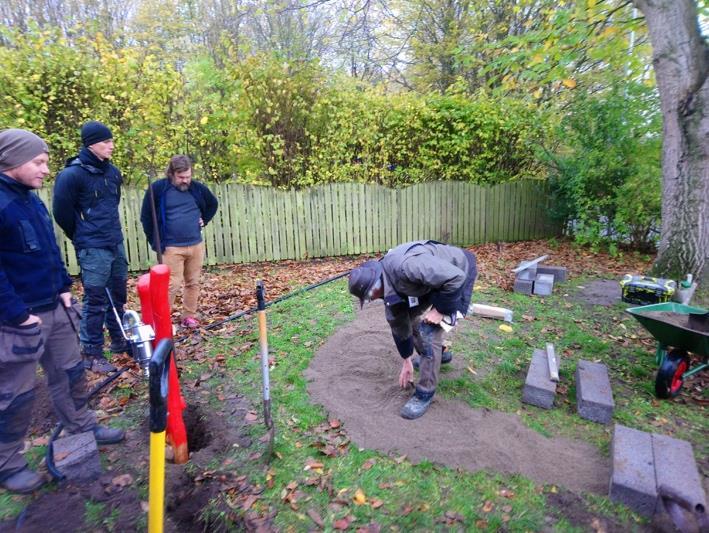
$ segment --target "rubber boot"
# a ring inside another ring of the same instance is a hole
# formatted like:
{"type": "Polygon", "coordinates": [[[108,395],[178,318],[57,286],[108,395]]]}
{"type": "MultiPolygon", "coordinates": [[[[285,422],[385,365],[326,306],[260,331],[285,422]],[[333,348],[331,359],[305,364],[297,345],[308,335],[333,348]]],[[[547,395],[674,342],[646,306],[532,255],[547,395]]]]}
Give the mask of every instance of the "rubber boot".
{"type": "Polygon", "coordinates": [[[3,488],[4,488],[10,492],[18,494],[30,494],[44,485],[47,481],[45,477],[27,468],[25,468],[7,478],[1,483],[3,488]]]}
{"type": "Polygon", "coordinates": [[[420,417],[425,414],[432,402],[433,397],[432,395],[426,399],[421,398],[415,394],[401,409],[400,414],[404,419],[415,419],[420,417]]]}
{"type": "Polygon", "coordinates": [[[97,444],[101,445],[114,444],[121,442],[125,437],[125,430],[116,428],[112,428],[105,426],[98,425],[92,429],[97,444]]]}

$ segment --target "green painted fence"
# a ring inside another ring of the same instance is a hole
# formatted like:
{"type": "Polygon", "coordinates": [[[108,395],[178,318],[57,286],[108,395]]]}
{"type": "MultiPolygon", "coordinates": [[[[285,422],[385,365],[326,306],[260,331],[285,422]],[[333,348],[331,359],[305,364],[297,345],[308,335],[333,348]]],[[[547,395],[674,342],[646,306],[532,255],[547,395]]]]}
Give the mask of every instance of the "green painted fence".
{"type": "MultiPolygon", "coordinates": [[[[341,183],[324,185],[300,191],[280,191],[269,188],[229,184],[210,186],[220,202],[218,213],[204,231],[208,265],[345,255],[384,251],[402,242],[420,239],[433,239],[459,245],[498,241],[532,240],[559,234],[559,227],[549,219],[549,197],[543,182],[526,180],[488,187],[456,182],[437,182],[421,184],[401,189],[389,189],[375,185],[341,183]]],[[[121,214],[130,270],[147,270],[155,261],[155,254],[150,250],[140,224],[139,215],[144,191],[130,188],[123,191],[121,214]]],[[[79,272],[73,247],[57,226],[57,238],[70,274],[79,272]]],[[[39,194],[51,210],[51,190],[43,189],[39,194]]]]}

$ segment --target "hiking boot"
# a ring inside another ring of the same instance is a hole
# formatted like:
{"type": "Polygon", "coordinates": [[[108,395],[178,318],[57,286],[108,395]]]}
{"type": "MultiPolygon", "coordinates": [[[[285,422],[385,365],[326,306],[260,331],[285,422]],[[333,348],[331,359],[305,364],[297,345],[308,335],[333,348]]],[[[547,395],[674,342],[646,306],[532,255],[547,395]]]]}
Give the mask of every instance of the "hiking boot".
{"type": "Polygon", "coordinates": [[[114,354],[121,354],[125,353],[131,355],[131,348],[129,343],[125,339],[121,339],[118,341],[112,341],[110,345],[110,351],[114,354]]]}
{"type": "Polygon", "coordinates": [[[84,365],[86,369],[90,370],[96,373],[107,373],[114,372],[118,369],[112,364],[102,355],[100,356],[89,356],[85,357],[84,361],[84,365]]]}
{"type": "Polygon", "coordinates": [[[92,429],[97,444],[101,445],[114,444],[121,442],[125,437],[125,430],[116,428],[112,428],[105,426],[98,425],[92,429]]]}
{"type": "Polygon", "coordinates": [[[198,328],[200,324],[198,320],[193,317],[187,317],[181,322],[182,327],[190,328],[191,329],[198,328]]]}
{"type": "Polygon", "coordinates": [[[1,483],[2,487],[11,492],[19,494],[29,494],[38,489],[46,483],[46,478],[26,467],[25,468],[7,478],[1,483]]]}
{"type": "MultiPolygon", "coordinates": [[[[442,352],[441,364],[447,364],[452,361],[453,355],[450,350],[444,349],[442,352]]],[[[416,355],[413,360],[413,366],[415,370],[419,370],[420,356],[416,355]]]]}
{"type": "Polygon", "coordinates": [[[432,402],[433,396],[426,400],[424,400],[414,395],[401,409],[400,414],[404,419],[415,419],[421,417],[428,409],[432,402]]]}

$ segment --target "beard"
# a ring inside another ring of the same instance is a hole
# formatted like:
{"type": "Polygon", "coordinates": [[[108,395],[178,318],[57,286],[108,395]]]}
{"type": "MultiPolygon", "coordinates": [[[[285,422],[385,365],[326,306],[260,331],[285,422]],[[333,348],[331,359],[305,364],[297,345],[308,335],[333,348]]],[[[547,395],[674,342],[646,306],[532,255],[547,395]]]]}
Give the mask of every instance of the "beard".
{"type": "Polygon", "coordinates": [[[181,192],[185,192],[189,189],[189,185],[183,184],[179,184],[174,186],[181,192]]]}

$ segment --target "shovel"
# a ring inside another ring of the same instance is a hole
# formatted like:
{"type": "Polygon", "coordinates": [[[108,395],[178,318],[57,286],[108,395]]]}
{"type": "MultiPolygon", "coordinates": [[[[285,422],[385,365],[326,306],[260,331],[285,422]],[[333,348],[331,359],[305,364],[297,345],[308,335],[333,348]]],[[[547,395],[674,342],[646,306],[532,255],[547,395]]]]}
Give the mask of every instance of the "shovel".
{"type": "Polygon", "coordinates": [[[273,452],[273,446],[275,435],[275,430],[271,414],[271,409],[269,369],[269,361],[266,317],[265,308],[265,289],[263,281],[259,280],[256,287],[260,350],[262,371],[263,387],[264,422],[267,430],[267,436],[268,440],[266,456],[266,461],[270,462],[273,452]]]}

